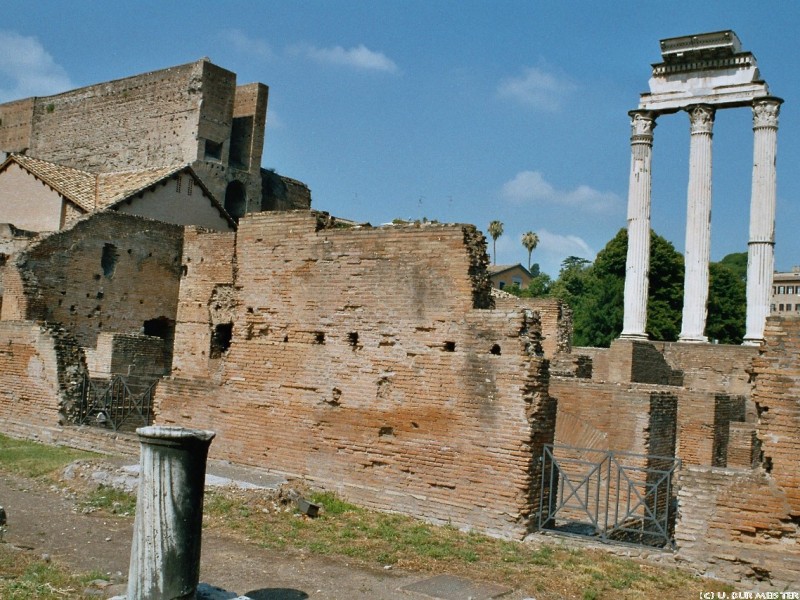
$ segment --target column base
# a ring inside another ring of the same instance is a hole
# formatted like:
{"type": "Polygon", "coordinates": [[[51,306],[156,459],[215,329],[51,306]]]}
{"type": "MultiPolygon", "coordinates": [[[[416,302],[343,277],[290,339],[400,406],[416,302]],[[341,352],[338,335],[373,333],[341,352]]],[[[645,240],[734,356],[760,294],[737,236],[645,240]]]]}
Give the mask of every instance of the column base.
{"type": "Polygon", "coordinates": [[[764,342],[763,338],[745,338],[742,343],[743,346],[759,346],[764,342]]]}
{"type": "Polygon", "coordinates": [[[694,335],[680,335],[678,339],[678,343],[708,343],[708,337],[701,335],[700,336],[694,335]]]}
{"type": "Polygon", "coordinates": [[[619,339],[627,340],[642,341],[649,341],[649,336],[645,333],[624,333],[624,332],[620,334],[619,339]]]}

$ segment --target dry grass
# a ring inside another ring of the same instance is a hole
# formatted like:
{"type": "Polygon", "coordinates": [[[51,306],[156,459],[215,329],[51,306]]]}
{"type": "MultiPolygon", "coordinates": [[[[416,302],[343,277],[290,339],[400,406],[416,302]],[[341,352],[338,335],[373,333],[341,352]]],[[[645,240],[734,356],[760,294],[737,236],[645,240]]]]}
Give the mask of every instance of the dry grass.
{"type": "Polygon", "coordinates": [[[89,582],[102,576],[90,573],[79,576],[72,575],[64,568],[36,557],[32,553],[18,550],[0,542],[0,598],[7,600],[52,600],[59,599],[86,600],[97,597],[84,593],[89,582]]]}
{"type": "Polygon", "coordinates": [[[506,585],[533,593],[538,600],[573,599],[640,599],[644,597],[698,597],[701,591],[731,591],[730,586],[693,577],[685,572],[618,557],[603,551],[572,548],[556,540],[538,545],[501,540],[474,533],[465,533],[451,527],[437,527],[403,516],[368,511],[343,502],[331,494],[310,493],[311,500],[323,506],[320,516],[314,519],[298,514],[292,503],[280,496],[224,491],[207,494],[205,508],[205,526],[229,530],[242,538],[264,547],[346,557],[349,561],[372,567],[392,566],[406,570],[435,573],[445,572],[506,585]]]}

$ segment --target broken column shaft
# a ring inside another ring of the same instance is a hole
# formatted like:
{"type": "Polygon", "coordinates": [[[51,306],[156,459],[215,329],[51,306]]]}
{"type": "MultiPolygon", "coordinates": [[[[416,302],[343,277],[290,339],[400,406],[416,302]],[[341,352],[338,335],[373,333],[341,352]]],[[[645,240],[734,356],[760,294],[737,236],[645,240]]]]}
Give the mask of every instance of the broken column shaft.
{"type": "Polygon", "coordinates": [[[194,430],[177,427],[152,426],[137,429],[140,441],[140,477],[129,572],[128,598],[139,600],[188,600],[194,598],[199,579],[204,481],[208,449],[215,433],[211,431],[194,430]]]}

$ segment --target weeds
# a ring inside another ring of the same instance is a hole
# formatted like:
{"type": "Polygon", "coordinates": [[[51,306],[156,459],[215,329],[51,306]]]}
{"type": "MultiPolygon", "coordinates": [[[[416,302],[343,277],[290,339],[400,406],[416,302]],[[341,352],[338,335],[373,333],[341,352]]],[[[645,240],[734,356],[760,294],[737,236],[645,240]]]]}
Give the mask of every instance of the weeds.
{"type": "Polygon", "coordinates": [[[50,474],[64,467],[75,460],[97,458],[96,454],[88,452],[55,446],[49,446],[25,440],[17,440],[0,435],[0,469],[24,477],[35,478],[50,474]]]}

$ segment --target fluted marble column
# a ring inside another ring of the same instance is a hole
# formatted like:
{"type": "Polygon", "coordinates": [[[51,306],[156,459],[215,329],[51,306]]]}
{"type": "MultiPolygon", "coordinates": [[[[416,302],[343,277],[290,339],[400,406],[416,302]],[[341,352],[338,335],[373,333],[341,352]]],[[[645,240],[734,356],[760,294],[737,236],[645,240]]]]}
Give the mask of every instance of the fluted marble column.
{"type": "Polygon", "coordinates": [[[709,276],[712,186],[712,139],[715,108],[705,105],[695,105],[687,109],[690,119],[691,140],[690,145],[690,168],[687,198],[687,218],[685,244],[685,268],[684,297],[681,332],[679,338],[680,342],[706,342],[707,338],[704,334],[707,315],[707,304],[709,288],[709,276]]]}
{"type": "Polygon", "coordinates": [[[185,429],[180,427],[151,426],[137,429],[140,441],[140,478],[138,491],[127,595],[128,600],[194,600],[199,580],[203,498],[206,461],[209,446],[215,434],[211,431],[185,429]]]}
{"type": "Polygon", "coordinates": [[[651,167],[653,136],[656,116],[654,112],[643,110],[630,111],[632,132],[631,139],[631,150],[632,154],[628,198],[628,241],[624,295],[624,312],[622,338],[633,339],[647,339],[646,331],[650,245],[651,175],[651,167]]]}
{"type": "Polygon", "coordinates": [[[754,152],[748,255],[747,280],[747,307],[745,345],[758,345],[762,342],[766,318],[770,311],[770,297],[774,266],[774,240],[776,193],[776,161],[778,118],[782,99],[773,97],[765,97],[754,100],[753,107],[754,152]]]}

